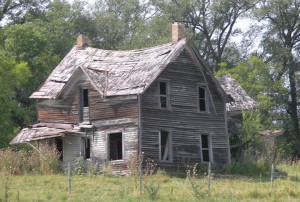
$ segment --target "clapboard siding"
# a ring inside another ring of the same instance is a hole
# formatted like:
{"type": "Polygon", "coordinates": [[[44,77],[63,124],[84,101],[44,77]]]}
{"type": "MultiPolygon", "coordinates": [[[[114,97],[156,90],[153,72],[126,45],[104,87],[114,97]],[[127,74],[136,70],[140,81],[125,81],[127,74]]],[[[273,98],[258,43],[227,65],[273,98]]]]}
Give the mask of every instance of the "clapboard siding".
{"type": "Polygon", "coordinates": [[[83,72],[79,77],[80,78],[74,79],[77,83],[67,86],[68,89],[64,90],[64,94],[60,96],[60,99],[54,100],[45,100],[39,101],[37,106],[38,112],[38,118],[39,122],[46,122],[69,123],[79,123],[79,108],[80,102],[79,103],[80,96],[79,98],[81,88],[87,88],[89,91],[89,108],[90,118],[89,116],[91,122],[99,120],[128,117],[129,118],[138,118],[138,103],[137,99],[130,99],[122,100],[122,98],[118,100],[110,100],[109,98],[103,99],[102,95],[92,86],[89,80],[83,72]]]}
{"type": "Polygon", "coordinates": [[[142,96],[142,150],[151,158],[158,160],[159,140],[159,130],[169,130],[172,135],[172,140],[173,162],[159,162],[158,164],[165,167],[173,167],[173,169],[185,159],[189,159],[195,161],[201,161],[200,154],[200,134],[209,134],[211,137],[211,143],[213,154],[214,163],[221,163],[228,162],[228,137],[226,132],[225,115],[225,102],[219,93],[215,85],[207,74],[203,75],[201,69],[193,61],[187,51],[183,51],[177,59],[169,64],[165,70],[161,74],[146,91],[142,96]],[[199,112],[198,107],[198,88],[197,84],[205,84],[206,81],[212,99],[209,98],[209,112],[199,112]],[[169,87],[170,109],[160,109],[159,104],[159,90],[158,86],[160,80],[168,81],[169,87]]]}
{"type": "Polygon", "coordinates": [[[119,129],[109,129],[98,131],[95,132],[91,142],[91,157],[93,161],[106,162],[110,160],[108,158],[107,160],[108,154],[108,135],[112,133],[121,132],[123,136],[123,143],[124,151],[123,156],[126,160],[130,159],[131,155],[133,155],[137,153],[138,149],[138,128],[136,127],[124,127],[120,126],[119,129]]]}

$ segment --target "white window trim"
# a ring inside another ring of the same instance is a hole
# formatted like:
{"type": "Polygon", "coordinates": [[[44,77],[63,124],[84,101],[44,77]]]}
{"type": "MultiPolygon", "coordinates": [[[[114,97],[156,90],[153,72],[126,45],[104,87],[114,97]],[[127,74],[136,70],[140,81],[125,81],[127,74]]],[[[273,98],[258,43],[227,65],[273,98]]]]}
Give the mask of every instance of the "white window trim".
{"type": "MultiPolygon", "coordinates": [[[[107,131],[106,134],[106,152],[107,160],[110,161],[110,134],[119,133],[123,134],[122,135],[122,159],[118,159],[120,160],[124,160],[125,154],[125,147],[124,142],[125,144],[124,137],[124,130],[114,130],[110,131],[107,131]]],[[[117,160],[112,160],[112,161],[116,161],[117,160]]]]}
{"type": "Polygon", "coordinates": [[[158,158],[160,162],[173,162],[173,153],[172,140],[173,142],[172,137],[172,132],[169,130],[161,130],[157,133],[159,134],[158,138],[159,146],[158,144],[159,148],[158,158]],[[169,154],[169,160],[163,160],[161,157],[161,132],[168,132],[168,140],[169,140],[168,144],[169,154]]]}
{"type": "Polygon", "coordinates": [[[198,83],[197,86],[197,106],[198,112],[205,113],[209,113],[209,107],[210,109],[209,100],[208,86],[206,84],[198,83]],[[200,110],[200,101],[199,92],[199,88],[204,88],[205,90],[205,99],[204,97],[205,103],[205,110],[203,111],[200,110]]]}
{"type": "Polygon", "coordinates": [[[159,108],[162,109],[169,110],[171,108],[170,99],[170,84],[169,80],[165,79],[159,79],[158,82],[158,92],[159,104],[159,108]],[[161,98],[160,89],[160,83],[162,82],[166,83],[166,96],[165,94],[166,100],[166,108],[161,107],[161,103],[160,96],[161,98]]]}
{"type": "Polygon", "coordinates": [[[201,162],[204,163],[210,163],[208,162],[212,163],[214,162],[213,159],[213,155],[212,144],[211,135],[206,133],[200,133],[200,139],[199,137],[200,146],[200,150],[201,162]],[[203,161],[203,152],[201,151],[206,150],[208,149],[203,149],[202,146],[202,135],[207,135],[208,137],[208,145],[209,149],[208,147],[209,155],[209,161],[203,161]]]}

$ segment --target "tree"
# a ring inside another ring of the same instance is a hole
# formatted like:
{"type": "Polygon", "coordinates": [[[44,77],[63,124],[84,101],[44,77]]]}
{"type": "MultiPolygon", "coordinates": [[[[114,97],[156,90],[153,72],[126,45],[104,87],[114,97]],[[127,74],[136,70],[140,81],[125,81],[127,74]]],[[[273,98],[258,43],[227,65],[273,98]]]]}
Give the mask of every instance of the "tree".
{"type": "Polygon", "coordinates": [[[295,155],[300,153],[300,141],[299,139],[300,135],[299,122],[297,110],[298,101],[297,84],[297,73],[299,70],[298,66],[300,61],[299,59],[300,37],[300,18],[299,14],[300,10],[300,0],[278,0],[274,1],[270,0],[266,0],[262,2],[259,10],[261,19],[267,20],[267,30],[264,34],[263,42],[264,50],[266,57],[278,67],[278,79],[285,77],[287,80],[289,87],[289,96],[290,98],[287,103],[287,113],[289,114],[292,127],[291,132],[296,139],[295,150],[295,155]]]}
{"type": "Polygon", "coordinates": [[[46,10],[50,0],[0,0],[0,22],[6,21],[6,23],[13,23],[11,24],[19,23],[23,23],[27,14],[32,14],[30,15],[38,16],[40,15],[46,10]]]}
{"type": "Polygon", "coordinates": [[[251,0],[191,0],[184,1],[168,0],[152,0],[153,4],[156,8],[157,12],[168,16],[171,21],[183,22],[191,31],[194,39],[202,56],[214,69],[219,69],[218,64],[222,62],[235,63],[235,58],[229,59],[229,53],[226,58],[224,57],[225,53],[234,49],[236,50],[234,43],[231,38],[242,31],[235,27],[236,22],[240,18],[256,5],[257,1],[251,0]]]}
{"type": "Polygon", "coordinates": [[[29,68],[25,62],[17,62],[14,57],[12,57],[8,54],[3,51],[0,51],[0,111],[0,148],[7,146],[11,138],[14,134],[14,130],[19,126],[14,122],[14,115],[19,113],[20,107],[17,102],[15,98],[15,94],[16,90],[20,89],[24,83],[26,83],[30,75],[29,68]]]}
{"type": "Polygon", "coordinates": [[[274,123],[278,121],[278,114],[280,111],[279,109],[285,104],[287,95],[287,89],[283,85],[283,81],[278,79],[272,74],[273,70],[272,66],[267,64],[260,58],[256,56],[251,56],[247,61],[238,63],[237,66],[226,70],[226,63],[220,63],[221,69],[215,74],[218,76],[225,74],[229,74],[236,79],[239,84],[245,89],[249,96],[250,96],[259,104],[258,107],[259,112],[261,115],[261,123],[265,129],[271,129],[275,127],[274,123]]]}

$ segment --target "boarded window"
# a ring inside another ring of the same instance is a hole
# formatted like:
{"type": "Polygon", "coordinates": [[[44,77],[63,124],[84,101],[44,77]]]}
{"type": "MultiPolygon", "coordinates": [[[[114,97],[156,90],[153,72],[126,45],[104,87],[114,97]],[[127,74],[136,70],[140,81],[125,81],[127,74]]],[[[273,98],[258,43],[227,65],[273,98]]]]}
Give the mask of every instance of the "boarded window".
{"type": "Polygon", "coordinates": [[[123,148],[122,133],[111,133],[113,134],[109,134],[109,159],[112,160],[116,160],[123,159],[123,148]]]}
{"type": "Polygon", "coordinates": [[[55,140],[56,148],[59,153],[59,160],[63,160],[63,140],[60,138],[56,138],[55,140]]]}
{"type": "Polygon", "coordinates": [[[168,83],[166,82],[159,82],[159,86],[160,102],[160,107],[163,108],[167,109],[169,105],[168,100],[169,100],[168,95],[168,83]]]}
{"type": "Polygon", "coordinates": [[[198,98],[199,110],[202,111],[206,111],[207,109],[206,94],[206,87],[198,87],[198,98]]]}
{"type": "Polygon", "coordinates": [[[160,131],[159,138],[159,160],[164,161],[171,161],[172,159],[172,149],[171,134],[167,131],[160,131]]]}
{"type": "Polygon", "coordinates": [[[210,154],[211,149],[210,148],[210,144],[209,135],[201,135],[201,151],[202,161],[205,162],[210,162],[211,159],[210,158],[211,155],[210,154]]]}
{"type": "Polygon", "coordinates": [[[82,150],[82,154],[85,159],[89,159],[90,157],[90,138],[82,138],[82,143],[83,147],[82,150]]]}

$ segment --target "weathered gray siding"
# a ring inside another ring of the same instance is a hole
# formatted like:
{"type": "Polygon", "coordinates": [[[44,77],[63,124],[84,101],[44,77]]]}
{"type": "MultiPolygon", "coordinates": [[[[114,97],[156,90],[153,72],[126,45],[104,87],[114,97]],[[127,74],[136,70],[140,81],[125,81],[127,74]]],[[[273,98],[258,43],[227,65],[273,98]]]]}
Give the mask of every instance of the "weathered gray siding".
{"type": "Polygon", "coordinates": [[[138,104],[137,99],[127,99],[123,100],[121,99],[107,98],[103,99],[99,92],[92,86],[89,80],[84,73],[78,75],[78,78],[74,78],[73,83],[69,84],[66,88],[58,100],[43,100],[39,101],[37,105],[38,111],[38,118],[39,122],[46,122],[69,123],[79,123],[80,93],[80,88],[84,87],[89,89],[89,102],[90,120],[91,122],[101,120],[120,118],[138,118],[138,104]]]}
{"type": "Polygon", "coordinates": [[[225,102],[220,95],[211,79],[205,74],[206,78],[213,102],[209,101],[210,104],[209,113],[203,112],[199,112],[198,107],[198,97],[197,84],[200,83],[204,84],[205,82],[202,72],[197,65],[185,49],[176,60],[169,64],[159,77],[146,91],[142,96],[142,150],[150,157],[155,160],[158,160],[159,142],[159,130],[167,130],[171,132],[172,136],[173,163],[158,163],[161,165],[174,167],[181,164],[186,160],[201,161],[200,154],[200,134],[207,134],[211,135],[213,155],[213,161],[216,163],[224,163],[228,161],[228,139],[226,131],[225,116],[225,102]],[[159,80],[165,80],[169,82],[170,109],[160,109],[159,104],[159,80]]]}
{"type": "Polygon", "coordinates": [[[93,161],[106,162],[110,160],[111,159],[107,159],[108,155],[108,135],[112,133],[116,133],[121,132],[123,136],[123,159],[127,160],[132,156],[130,155],[136,154],[136,153],[138,149],[138,129],[135,125],[135,127],[129,127],[119,126],[118,129],[106,129],[101,131],[97,131],[94,133],[94,137],[91,137],[91,157],[93,161]]]}

